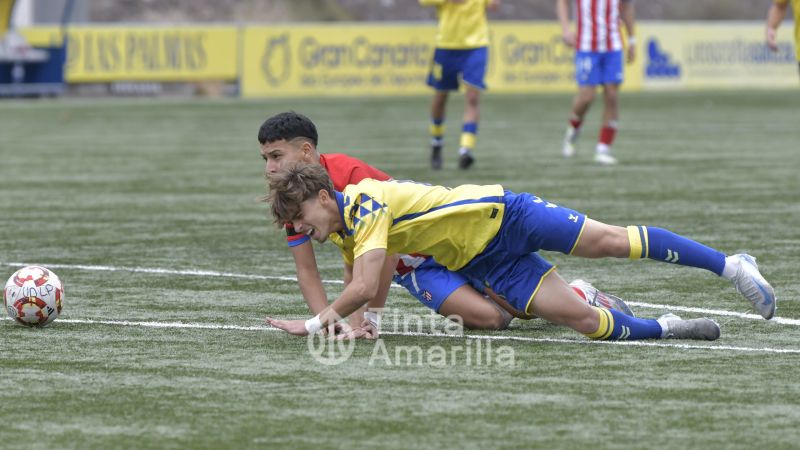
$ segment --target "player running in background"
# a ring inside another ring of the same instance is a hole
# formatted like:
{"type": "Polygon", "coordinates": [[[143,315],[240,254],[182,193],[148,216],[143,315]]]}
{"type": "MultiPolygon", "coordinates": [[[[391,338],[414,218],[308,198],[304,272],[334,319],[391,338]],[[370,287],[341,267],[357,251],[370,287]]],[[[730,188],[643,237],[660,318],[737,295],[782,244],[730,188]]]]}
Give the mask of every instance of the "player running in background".
{"type": "Polygon", "coordinates": [[[353,277],[340,296],[325,310],[308,321],[267,319],[271,325],[298,335],[313,333],[350,314],[375,296],[380,282],[380,269],[390,254],[417,252],[432,256],[442,265],[476,283],[488,285],[518,310],[573,329],[593,339],[640,339],[657,338],[718,339],[720,327],[710,319],[682,320],[672,314],[656,319],[633,318],[617,311],[591,306],[578,298],[574,291],[537,252],[541,250],[556,251],[589,258],[610,257],[648,258],[669,263],[706,269],[731,281],[765,319],[771,319],[775,310],[775,292],[760,274],[753,258],[748,255],[731,256],[661,228],[642,226],[617,227],[595,221],[578,212],[548,202],[531,194],[506,191],[499,185],[482,186],[467,185],[451,188],[409,182],[366,180],[336,192],[325,170],[314,164],[295,163],[270,177],[269,199],[274,219],[279,224],[292,222],[294,229],[322,243],[329,238],[339,245],[348,264],[353,265],[353,277]]]}
{"type": "MultiPolygon", "coordinates": [[[[433,259],[419,255],[402,255],[397,262],[390,262],[387,270],[395,269],[394,281],[401,285],[425,306],[444,316],[458,316],[467,328],[478,329],[505,329],[513,315],[525,319],[524,315],[498,308],[475,289],[469,285],[466,278],[436,263],[433,259]]],[[[258,139],[267,177],[282,170],[285,165],[298,161],[320,165],[329,173],[335,190],[342,191],[347,185],[356,184],[364,179],[391,180],[390,176],[358,159],[342,154],[320,154],[317,149],[318,133],[315,124],[306,116],[293,112],[284,112],[275,115],[264,121],[259,130],[258,139]]],[[[288,243],[295,261],[299,286],[312,314],[318,314],[328,306],[328,301],[317,266],[313,248],[307,235],[296,232],[290,223],[286,227],[288,243]]],[[[585,281],[575,280],[573,286],[577,293],[589,303],[619,310],[633,316],[625,303],[617,297],[601,292],[585,281]]],[[[377,307],[382,306],[389,286],[383,286],[377,307]]],[[[349,281],[352,275],[352,266],[345,264],[345,281],[349,281]]],[[[353,318],[352,325],[360,324],[362,311],[353,318]]]]}
{"type": "Polygon", "coordinates": [[[431,167],[435,170],[442,169],[442,152],[446,106],[449,92],[457,90],[461,81],[465,88],[465,103],[459,152],[459,168],[467,169],[476,161],[472,152],[475,146],[478,132],[480,92],[486,88],[484,80],[488,58],[489,34],[486,13],[487,9],[497,9],[501,0],[419,0],[420,5],[437,7],[438,27],[436,38],[436,46],[427,82],[435,91],[432,101],[430,131],[432,138],[431,167]]]}
{"type": "MultiPolygon", "coordinates": [[[[786,15],[790,0],[774,0],[768,12],[767,22],[766,37],[767,44],[772,51],[778,51],[776,36],[778,27],[786,15]]],[[[792,0],[792,9],[794,13],[794,20],[795,48],[796,58],[798,62],[798,68],[800,71],[800,0],[792,0]]]]}
{"type": "Polygon", "coordinates": [[[574,156],[576,152],[575,145],[585,116],[594,99],[597,86],[602,85],[604,104],[602,119],[602,126],[596,148],[595,161],[603,165],[612,165],[618,162],[610,153],[618,126],[618,97],[619,89],[624,77],[622,54],[623,45],[619,27],[620,17],[625,26],[628,37],[627,62],[632,63],[635,57],[634,16],[633,0],[575,0],[575,10],[576,32],[571,29],[568,0],[557,0],[556,6],[558,19],[561,25],[563,40],[569,46],[575,48],[575,76],[578,87],[578,92],[574,99],[562,150],[565,157],[569,158],[574,156]]]}

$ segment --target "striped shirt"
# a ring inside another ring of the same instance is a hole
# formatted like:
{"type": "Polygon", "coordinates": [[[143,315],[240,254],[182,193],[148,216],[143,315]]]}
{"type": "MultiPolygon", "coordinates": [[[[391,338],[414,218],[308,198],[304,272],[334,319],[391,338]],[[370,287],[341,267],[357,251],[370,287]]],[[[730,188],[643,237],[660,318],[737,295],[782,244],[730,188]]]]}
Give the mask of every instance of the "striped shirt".
{"type": "Polygon", "coordinates": [[[575,0],[576,5],[575,12],[577,29],[576,38],[576,51],[582,51],[600,52],[619,51],[623,49],[620,31],[620,2],[625,0],[575,0]]]}

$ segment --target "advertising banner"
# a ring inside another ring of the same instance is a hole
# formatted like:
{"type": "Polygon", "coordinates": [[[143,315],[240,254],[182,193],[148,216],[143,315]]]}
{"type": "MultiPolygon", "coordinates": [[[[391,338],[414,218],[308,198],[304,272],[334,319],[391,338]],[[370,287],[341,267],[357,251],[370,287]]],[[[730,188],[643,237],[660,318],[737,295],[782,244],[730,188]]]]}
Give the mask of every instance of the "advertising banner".
{"type": "MultiPolygon", "coordinates": [[[[434,24],[416,25],[395,24],[378,26],[351,24],[318,25],[296,26],[249,26],[245,28],[242,82],[242,96],[249,97],[282,96],[400,95],[423,94],[431,92],[425,83],[435,44],[435,28],[434,24]]],[[[524,93],[529,92],[570,92],[574,90],[574,51],[562,43],[559,25],[549,22],[502,22],[491,25],[491,42],[486,81],[490,92],[524,93]]],[[[626,67],[626,89],[637,89],[641,84],[641,63],[626,67]]]]}
{"type": "Polygon", "coordinates": [[[647,22],[638,27],[644,66],[644,89],[709,88],[719,89],[740,88],[789,88],[798,86],[798,69],[792,43],[785,34],[785,40],[779,41],[779,52],[771,52],[765,44],[764,23],[714,22],[683,22],[679,23],[657,22],[647,22]]]}
{"type": "MultiPolygon", "coordinates": [[[[431,92],[426,82],[435,44],[435,23],[392,23],[376,25],[352,23],[224,26],[73,26],[68,31],[66,82],[73,83],[124,81],[153,81],[238,80],[243,97],[399,95],[423,95],[431,92]]],[[[765,46],[763,22],[648,22],[637,23],[638,44],[636,61],[625,66],[624,90],[646,90],[700,88],[729,89],[744,88],[790,88],[798,86],[798,67],[789,33],[783,33],[778,52],[773,53],[765,46]]],[[[576,88],[574,78],[574,51],[562,42],[560,28],[555,22],[495,22],[491,22],[491,41],[486,81],[490,93],[574,92],[576,88]]],[[[33,46],[60,46],[61,35],[57,27],[33,27],[20,30],[33,46]]]]}
{"type": "Polygon", "coordinates": [[[418,94],[428,92],[425,81],[433,50],[435,29],[428,26],[398,25],[369,26],[350,24],[344,25],[259,26],[245,27],[244,32],[242,95],[246,97],[261,96],[368,95],[376,94],[385,95],[418,94]]]}
{"type": "MultiPolygon", "coordinates": [[[[574,50],[563,43],[560,26],[551,22],[503,22],[492,25],[492,45],[490,49],[490,76],[486,79],[492,92],[522,93],[527,92],[571,92],[577,90],[575,82],[574,50]]],[[[636,61],[632,64],[626,64],[624,86],[625,90],[638,90],[641,86],[641,61],[636,61]]]]}
{"type": "MultiPolygon", "coordinates": [[[[165,27],[147,26],[71,26],[68,30],[67,63],[65,77],[68,83],[123,81],[154,81],[235,80],[238,76],[237,41],[238,32],[235,26],[218,27],[209,26],[165,27]]],[[[57,27],[37,27],[20,30],[32,46],[49,46],[61,44],[62,36],[57,27]]]]}

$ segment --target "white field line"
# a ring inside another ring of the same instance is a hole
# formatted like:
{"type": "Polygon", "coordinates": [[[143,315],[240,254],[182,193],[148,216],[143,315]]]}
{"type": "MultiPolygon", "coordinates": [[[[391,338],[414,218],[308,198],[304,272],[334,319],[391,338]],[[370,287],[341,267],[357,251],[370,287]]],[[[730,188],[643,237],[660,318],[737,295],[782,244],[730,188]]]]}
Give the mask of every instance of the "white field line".
{"type": "MultiPolygon", "coordinates": [[[[518,336],[486,335],[462,335],[442,333],[400,332],[382,331],[381,335],[445,338],[460,338],[478,340],[508,341],[589,345],[610,345],[683,349],[751,353],[794,354],[800,354],[800,349],[784,349],[764,347],[744,347],[721,345],[699,345],[644,341],[599,341],[571,339],[543,338],[534,338],[518,336]]],[[[255,331],[271,331],[280,332],[281,330],[266,326],[245,326],[213,324],[170,322],[129,321],[95,320],[83,319],[59,319],[58,322],[62,324],[77,324],[123,326],[168,329],[193,329],[216,330],[255,331]]],[[[5,316],[3,320],[13,320],[5,316]]]]}
{"type": "MultiPolygon", "coordinates": [[[[200,270],[177,270],[161,268],[152,268],[117,266],[85,265],[57,264],[38,264],[48,268],[91,271],[126,272],[167,275],[194,276],[281,281],[297,281],[295,276],[274,276],[200,270]]],[[[695,313],[709,315],[735,317],[744,319],[763,320],[761,316],[756,314],[683,306],[657,304],[629,301],[629,305],[647,308],[695,313]]],[[[800,319],[773,317],[770,322],[786,325],[800,326],[800,319]]],[[[0,266],[21,267],[33,264],[14,262],[0,262],[0,266]]],[[[341,280],[325,280],[321,282],[328,284],[344,284],[341,280]]],[[[392,287],[397,288],[403,288],[393,282],[392,287]]]]}

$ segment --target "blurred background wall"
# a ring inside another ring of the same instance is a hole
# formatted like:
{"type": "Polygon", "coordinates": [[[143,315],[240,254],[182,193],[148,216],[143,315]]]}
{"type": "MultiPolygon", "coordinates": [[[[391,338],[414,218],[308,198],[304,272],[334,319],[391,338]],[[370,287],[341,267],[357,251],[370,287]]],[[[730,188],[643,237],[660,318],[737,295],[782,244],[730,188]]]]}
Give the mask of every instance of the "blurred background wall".
{"type": "MultiPolygon", "coordinates": [[[[421,8],[415,0],[75,0],[73,19],[77,22],[116,22],[249,21],[362,21],[432,20],[434,16],[431,8],[421,8]]],[[[696,0],[690,1],[660,0],[636,1],[637,18],[643,20],[761,20],[765,18],[771,0],[696,0]]],[[[491,14],[492,18],[500,20],[551,20],[555,19],[554,0],[503,0],[500,10],[491,14]]],[[[33,22],[38,23],[52,23],[58,21],[65,0],[23,0],[33,11],[33,22]]]]}

